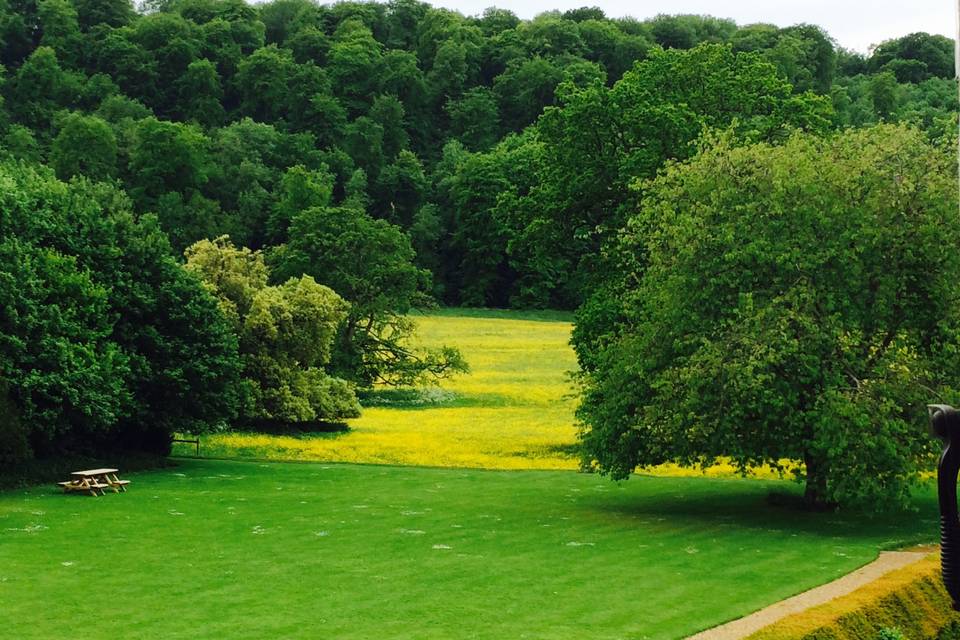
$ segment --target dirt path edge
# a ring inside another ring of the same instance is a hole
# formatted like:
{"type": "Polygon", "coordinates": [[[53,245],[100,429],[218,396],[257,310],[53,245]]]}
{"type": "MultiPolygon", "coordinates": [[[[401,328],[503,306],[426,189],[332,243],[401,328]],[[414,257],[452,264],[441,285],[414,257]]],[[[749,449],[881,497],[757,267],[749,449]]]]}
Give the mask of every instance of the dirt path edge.
{"type": "Polygon", "coordinates": [[[779,621],[787,616],[802,612],[850,593],[870,583],[891,572],[919,561],[928,556],[930,552],[904,551],[881,552],[877,559],[855,571],[833,581],[788,598],[743,617],[690,636],[686,640],[741,640],[758,631],[779,621]]]}

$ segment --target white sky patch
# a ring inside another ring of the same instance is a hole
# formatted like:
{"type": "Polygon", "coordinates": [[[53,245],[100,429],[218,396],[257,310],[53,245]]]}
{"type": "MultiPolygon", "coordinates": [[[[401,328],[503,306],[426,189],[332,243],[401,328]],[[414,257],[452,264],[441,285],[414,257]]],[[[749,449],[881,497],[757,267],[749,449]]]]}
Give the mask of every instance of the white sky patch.
{"type": "Polygon", "coordinates": [[[486,7],[494,5],[509,9],[525,20],[546,11],[555,10],[563,11],[584,6],[598,6],[611,18],[628,16],[643,19],[662,14],[703,14],[732,19],[741,25],[762,22],[775,24],[782,27],[800,23],[811,23],[822,27],[843,47],[866,53],[872,45],[913,32],[922,31],[954,37],[954,3],[947,0],[851,0],[847,1],[825,0],[673,0],[527,0],[495,3],[488,0],[431,0],[430,4],[456,10],[466,15],[480,15],[486,7]]]}

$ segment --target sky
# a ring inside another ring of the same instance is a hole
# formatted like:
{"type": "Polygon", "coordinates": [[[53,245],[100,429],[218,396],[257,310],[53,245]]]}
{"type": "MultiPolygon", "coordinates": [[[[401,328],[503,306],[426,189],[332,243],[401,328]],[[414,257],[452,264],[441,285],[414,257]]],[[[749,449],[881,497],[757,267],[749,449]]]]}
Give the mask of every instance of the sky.
{"type": "Polygon", "coordinates": [[[640,0],[478,0],[425,0],[433,5],[454,9],[466,15],[480,14],[487,7],[493,5],[511,10],[523,19],[529,19],[542,12],[557,9],[561,11],[584,6],[599,6],[610,17],[632,16],[641,20],[661,13],[676,14],[704,14],[733,19],[739,24],[762,22],[772,23],[782,27],[805,22],[821,26],[844,48],[867,53],[871,45],[913,32],[922,31],[956,37],[956,0],[640,0]]]}

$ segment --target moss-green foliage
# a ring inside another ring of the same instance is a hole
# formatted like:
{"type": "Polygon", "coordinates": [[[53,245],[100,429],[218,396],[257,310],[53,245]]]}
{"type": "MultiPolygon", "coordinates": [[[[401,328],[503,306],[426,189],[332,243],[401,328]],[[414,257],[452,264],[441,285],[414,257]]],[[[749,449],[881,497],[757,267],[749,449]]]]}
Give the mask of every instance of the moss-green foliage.
{"type": "Polygon", "coordinates": [[[942,584],[939,571],[939,556],[933,555],[920,562],[896,571],[850,594],[806,612],[794,615],[750,636],[748,640],[852,640],[898,638],[910,640],[949,640],[955,637],[960,621],[942,584]]]}
{"type": "Polygon", "coordinates": [[[187,249],[187,270],[199,275],[217,297],[223,312],[230,320],[239,341],[244,368],[243,375],[247,396],[242,417],[246,420],[291,423],[341,420],[358,416],[360,407],[351,384],[341,379],[328,376],[322,368],[330,362],[332,345],[339,327],[347,316],[349,305],[328,287],[319,284],[310,276],[291,278],[279,286],[268,286],[268,271],[261,253],[234,247],[226,237],[197,242],[187,249]]]}
{"type": "Polygon", "coordinates": [[[50,171],[6,162],[0,166],[0,375],[6,381],[31,446],[38,454],[106,447],[139,447],[159,452],[167,451],[172,429],[207,431],[234,417],[236,411],[237,345],[212,296],[172,258],[168,241],[150,216],[135,220],[124,195],[108,185],[95,185],[81,179],[68,185],[55,179],[50,171]]]}
{"type": "Polygon", "coordinates": [[[410,310],[427,302],[427,292],[430,287],[430,273],[413,264],[414,252],[409,238],[399,227],[384,220],[377,220],[356,207],[310,207],[295,217],[290,228],[291,240],[272,254],[277,277],[282,279],[307,274],[343,295],[351,305],[345,320],[340,326],[331,366],[336,374],[364,388],[377,384],[410,385],[438,379],[467,370],[467,365],[457,349],[447,346],[430,349],[417,348],[412,343],[414,324],[405,316],[410,310]]]}

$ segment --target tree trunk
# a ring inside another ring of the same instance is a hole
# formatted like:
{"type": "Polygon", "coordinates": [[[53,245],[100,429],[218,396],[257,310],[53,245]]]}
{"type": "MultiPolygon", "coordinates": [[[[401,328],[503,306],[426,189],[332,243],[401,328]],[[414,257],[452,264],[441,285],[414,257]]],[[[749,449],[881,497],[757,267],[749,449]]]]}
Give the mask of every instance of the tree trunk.
{"type": "Polygon", "coordinates": [[[805,490],[803,502],[806,509],[813,511],[823,511],[832,509],[835,505],[827,499],[827,484],[826,467],[808,451],[804,455],[804,461],[806,469],[806,477],[805,490]]]}

